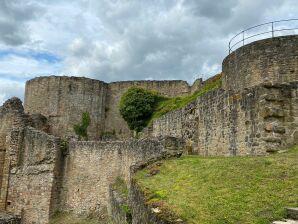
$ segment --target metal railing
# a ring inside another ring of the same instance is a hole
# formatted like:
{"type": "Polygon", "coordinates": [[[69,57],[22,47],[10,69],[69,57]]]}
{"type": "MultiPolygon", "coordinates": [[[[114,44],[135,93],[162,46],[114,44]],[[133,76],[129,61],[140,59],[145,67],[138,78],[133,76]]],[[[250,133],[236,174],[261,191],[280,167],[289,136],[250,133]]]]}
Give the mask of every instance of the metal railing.
{"type": "MultiPolygon", "coordinates": [[[[270,34],[270,37],[280,36],[281,35],[276,35],[277,32],[286,31],[291,31],[298,30],[298,19],[288,19],[286,20],[281,20],[265,23],[250,27],[240,32],[230,39],[229,44],[229,54],[233,51],[238,48],[237,46],[241,44],[241,46],[243,46],[248,43],[247,42],[246,40],[253,39],[251,38],[266,34],[270,34]],[[264,27],[267,26],[267,29],[257,33],[249,34],[248,30],[249,32],[253,31],[260,27],[264,27]],[[278,24],[284,23],[282,22],[286,23],[286,26],[281,27],[275,26],[278,24]],[[294,28],[290,26],[294,24],[294,28]],[[297,24],[293,23],[297,22],[297,24]]],[[[261,38],[259,39],[263,39],[265,38],[261,38]]]]}

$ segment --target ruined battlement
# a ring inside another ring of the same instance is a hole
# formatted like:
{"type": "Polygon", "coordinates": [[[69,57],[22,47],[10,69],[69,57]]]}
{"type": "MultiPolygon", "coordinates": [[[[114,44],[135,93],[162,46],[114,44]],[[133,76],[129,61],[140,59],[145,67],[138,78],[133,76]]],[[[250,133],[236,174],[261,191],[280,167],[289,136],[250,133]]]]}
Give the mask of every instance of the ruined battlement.
{"type": "Polygon", "coordinates": [[[73,125],[79,123],[81,118],[82,113],[88,111],[91,118],[91,124],[88,130],[91,139],[98,139],[107,133],[112,133],[119,138],[126,138],[132,135],[126,123],[122,118],[119,111],[119,102],[123,93],[129,88],[133,86],[138,86],[148,90],[159,92],[162,95],[167,97],[184,96],[189,94],[199,88],[202,81],[198,79],[192,87],[185,81],[177,80],[151,81],[129,81],[106,83],[102,81],[81,77],[49,76],[47,77],[40,77],[27,81],[25,93],[25,101],[24,105],[26,113],[33,114],[40,113],[48,118],[51,128],[50,132],[57,136],[68,137],[74,136],[73,125]]]}

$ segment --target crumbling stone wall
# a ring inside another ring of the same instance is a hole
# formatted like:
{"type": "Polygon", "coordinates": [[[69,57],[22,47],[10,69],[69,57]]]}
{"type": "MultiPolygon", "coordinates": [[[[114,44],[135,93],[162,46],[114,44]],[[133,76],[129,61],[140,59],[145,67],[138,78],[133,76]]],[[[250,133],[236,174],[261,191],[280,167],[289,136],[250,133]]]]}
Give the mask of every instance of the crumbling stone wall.
{"type": "Polygon", "coordinates": [[[288,84],[281,84],[263,83],[262,85],[247,89],[241,92],[225,91],[221,89],[210,92],[205,95],[198,97],[196,101],[182,109],[171,112],[158,119],[153,121],[153,125],[151,135],[155,137],[160,136],[173,136],[183,138],[186,142],[187,150],[203,155],[245,155],[249,154],[258,155],[282,149],[295,143],[297,136],[297,82],[293,82],[288,84]]]}
{"type": "Polygon", "coordinates": [[[82,112],[89,112],[91,119],[91,123],[88,129],[89,136],[93,139],[99,138],[104,130],[104,126],[107,84],[101,81],[91,79],[74,77],[61,77],[51,76],[49,77],[41,77],[30,80],[26,83],[25,100],[24,106],[27,113],[32,114],[39,113],[47,117],[50,125],[50,132],[56,136],[67,137],[74,136],[73,126],[81,121],[82,112]]]}
{"type": "Polygon", "coordinates": [[[58,186],[61,181],[59,172],[61,159],[61,142],[59,138],[48,135],[45,133],[30,127],[13,129],[8,138],[9,149],[8,147],[5,160],[7,176],[6,185],[2,185],[1,194],[6,194],[6,210],[22,217],[22,223],[48,224],[50,216],[59,203],[59,195],[58,186]]]}
{"type": "Polygon", "coordinates": [[[258,85],[266,81],[270,81],[274,83],[280,83],[296,81],[298,80],[298,35],[294,35],[292,36],[282,36],[253,42],[240,48],[233,52],[224,59],[222,67],[223,73],[223,88],[227,90],[232,90],[237,91],[257,85],[258,85]]]}
{"type": "Polygon", "coordinates": [[[73,126],[80,122],[82,113],[89,112],[91,117],[91,124],[87,131],[91,140],[99,140],[101,137],[106,138],[106,136],[117,138],[127,138],[132,136],[132,132],[129,129],[126,123],[120,114],[119,109],[119,102],[122,95],[126,90],[132,86],[138,86],[148,90],[156,91],[163,95],[168,97],[181,96],[189,94],[201,87],[202,80],[197,80],[192,87],[185,81],[134,81],[116,82],[108,84],[101,81],[85,78],[71,77],[52,76],[48,77],[41,77],[30,80],[26,83],[25,100],[25,111],[30,114],[41,114],[47,117],[49,125],[48,131],[53,134],[65,138],[74,136],[73,126]]]}
{"type": "Polygon", "coordinates": [[[8,174],[7,167],[7,161],[5,161],[8,146],[6,140],[13,128],[22,127],[26,126],[26,121],[27,117],[25,116],[24,111],[21,100],[17,98],[13,98],[6,101],[0,108],[0,210],[5,210],[6,206],[6,192],[2,189],[7,189],[8,174]]]}
{"type": "Polygon", "coordinates": [[[144,140],[113,141],[115,142],[70,142],[69,147],[69,153],[66,157],[65,162],[63,184],[61,196],[62,200],[62,205],[61,210],[70,211],[80,214],[99,214],[108,207],[109,187],[112,183],[114,183],[117,177],[121,177],[126,180],[127,184],[130,177],[130,166],[135,163],[140,162],[146,162],[157,157],[160,158],[167,155],[168,142],[156,140],[142,139],[144,140]]]}

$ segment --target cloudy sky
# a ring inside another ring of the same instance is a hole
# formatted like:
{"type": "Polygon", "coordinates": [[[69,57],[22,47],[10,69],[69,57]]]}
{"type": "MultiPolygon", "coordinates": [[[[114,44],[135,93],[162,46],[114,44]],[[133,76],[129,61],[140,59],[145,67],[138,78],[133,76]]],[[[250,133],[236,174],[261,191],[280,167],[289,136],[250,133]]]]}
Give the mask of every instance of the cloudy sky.
{"type": "Polygon", "coordinates": [[[186,80],[191,84],[197,77],[208,78],[221,70],[221,62],[228,53],[228,43],[230,38],[242,29],[257,24],[274,20],[293,18],[298,17],[298,5],[297,0],[154,0],[0,0],[0,103],[12,96],[23,98],[24,87],[26,80],[39,76],[53,74],[91,77],[108,82],[121,80],[160,79],[179,79],[186,80]]]}

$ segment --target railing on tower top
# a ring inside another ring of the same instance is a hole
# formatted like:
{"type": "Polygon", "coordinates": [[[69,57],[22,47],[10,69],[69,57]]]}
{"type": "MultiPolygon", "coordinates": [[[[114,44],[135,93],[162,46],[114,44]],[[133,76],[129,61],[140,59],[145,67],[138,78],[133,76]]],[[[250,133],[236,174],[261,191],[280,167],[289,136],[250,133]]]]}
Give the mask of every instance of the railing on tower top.
{"type": "MultiPolygon", "coordinates": [[[[229,42],[229,54],[234,50],[238,48],[237,46],[241,44],[243,47],[246,43],[247,45],[246,40],[251,39],[258,36],[266,34],[270,34],[270,37],[281,36],[277,34],[279,33],[277,32],[288,31],[293,31],[297,30],[298,32],[298,19],[289,19],[285,20],[282,20],[274,21],[257,25],[244,30],[235,35],[229,42]],[[263,30],[252,34],[250,32],[256,31],[257,27],[258,28],[261,27],[263,30]],[[277,26],[282,23],[286,24],[282,26],[277,26]]],[[[265,38],[261,38],[259,39],[263,39],[265,38]]]]}

